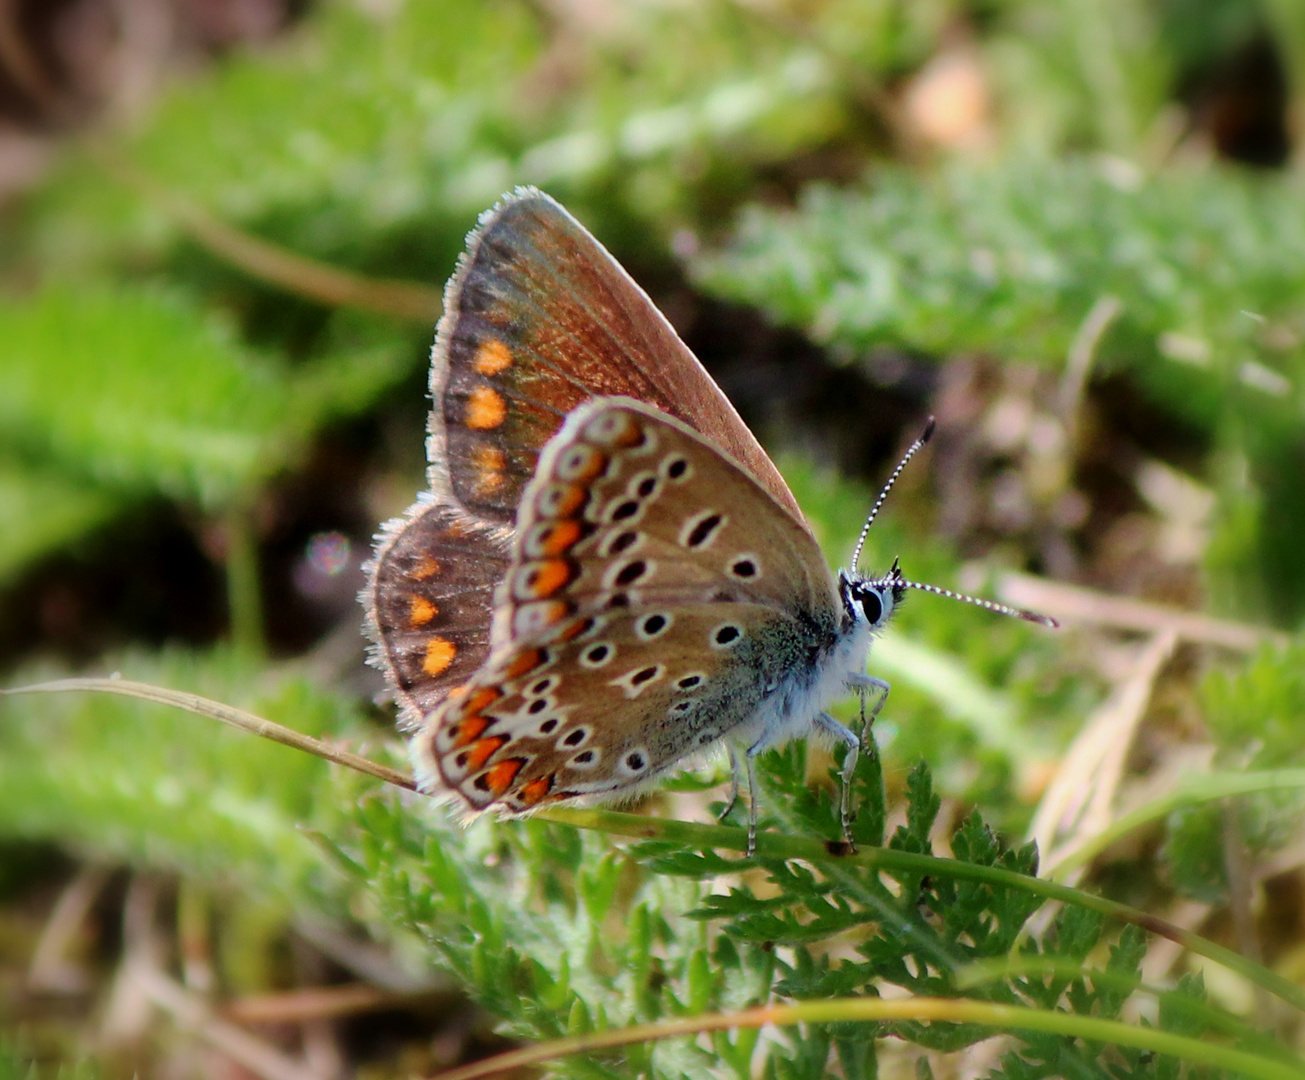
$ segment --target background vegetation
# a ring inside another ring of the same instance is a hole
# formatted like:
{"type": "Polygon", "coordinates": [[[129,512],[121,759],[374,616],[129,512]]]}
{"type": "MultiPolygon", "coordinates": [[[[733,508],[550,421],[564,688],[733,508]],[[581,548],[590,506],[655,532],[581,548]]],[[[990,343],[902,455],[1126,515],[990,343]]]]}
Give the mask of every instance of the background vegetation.
{"type": "MultiPolygon", "coordinates": [[[[1305,948],[1299,771],[1305,743],[1305,183],[1305,9],[1292,0],[665,0],[323,0],[315,4],[32,1],[0,18],[0,656],[7,686],[87,672],[201,693],[400,765],[404,758],[376,677],[363,666],[356,593],[371,533],[422,487],[425,361],[442,285],[477,214],[517,183],[536,183],[563,201],[646,286],[774,451],[832,558],[845,559],[876,484],[930,412],[940,433],[871,536],[871,565],[902,555],[909,576],[1042,607],[1067,623],[1057,635],[926,597],[912,598],[871,662],[895,687],[857,781],[862,854],[887,843],[889,862],[834,860],[816,841],[836,835],[828,757],[795,746],[766,760],[768,831],[753,869],[726,854],[739,829],[654,827],[654,842],[621,840],[622,816],[459,827],[443,808],[192,716],[104,694],[31,695],[0,700],[0,1076],[427,1073],[515,1044],[772,1003],[929,996],[1061,1013],[1059,1034],[964,1016],[732,1030],[573,1056],[547,1066],[564,1076],[1203,1076],[1253,1073],[1217,1053],[1242,1049],[1274,1076],[1300,1069],[1305,948]],[[1026,874],[1037,868],[1211,938],[1251,965],[1238,971],[1074,902],[1058,910],[989,866],[1026,874]],[[1130,1049],[1075,1023],[1091,1017],[1200,1040],[1205,1058],[1130,1049]]],[[[655,820],[710,822],[719,777],[685,778],[640,808],[655,820]]]]}

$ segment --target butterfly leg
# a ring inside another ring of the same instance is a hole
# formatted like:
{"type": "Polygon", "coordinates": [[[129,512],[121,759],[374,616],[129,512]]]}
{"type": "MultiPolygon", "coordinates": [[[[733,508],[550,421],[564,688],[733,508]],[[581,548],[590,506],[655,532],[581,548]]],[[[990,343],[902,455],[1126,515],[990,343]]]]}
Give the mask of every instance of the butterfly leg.
{"type": "Polygon", "coordinates": [[[855,689],[860,699],[860,710],[861,720],[860,739],[862,746],[868,737],[870,729],[886,701],[890,691],[890,684],[883,680],[872,676],[861,674],[854,674],[848,678],[848,685],[855,689]],[[867,718],[866,709],[866,695],[871,690],[878,691],[878,696],[867,718]]]}
{"type": "Polygon", "coordinates": [[[767,748],[761,740],[746,751],[745,760],[749,793],[749,817],[746,856],[751,858],[755,852],[759,800],[755,764],[756,756],[767,748]]]}
{"type": "Polygon", "coordinates": [[[746,854],[749,858],[754,854],[757,829],[757,790],[755,764],[755,757],[769,748],[770,743],[764,737],[741,754],[739,748],[732,743],[726,742],[731,768],[731,789],[729,798],[724,809],[718,816],[718,821],[723,821],[735,807],[740,797],[740,789],[741,771],[746,771],[749,807],[748,834],[746,854]]]}
{"type": "Polygon", "coordinates": [[[843,838],[851,846],[855,847],[850,830],[851,819],[850,806],[850,784],[860,753],[861,741],[857,734],[827,714],[822,712],[815,719],[815,727],[845,744],[846,752],[840,775],[840,810],[843,838]]]}
{"type": "Polygon", "coordinates": [[[727,743],[731,772],[731,784],[730,793],[724,808],[717,816],[717,821],[722,822],[727,818],[737,804],[740,793],[741,767],[739,756],[735,747],[727,743]]]}

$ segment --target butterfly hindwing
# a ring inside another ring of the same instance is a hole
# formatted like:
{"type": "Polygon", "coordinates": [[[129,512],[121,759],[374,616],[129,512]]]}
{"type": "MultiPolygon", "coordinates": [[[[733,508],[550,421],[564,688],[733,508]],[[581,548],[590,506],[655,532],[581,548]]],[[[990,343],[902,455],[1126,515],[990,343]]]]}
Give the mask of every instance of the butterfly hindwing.
{"type": "Polygon", "coordinates": [[[490,662],[463,692],[456,693],[413,741],[419,778],[429,790],[457,790],[473,810],[497,805],[510,812],[524,812],[541,803],[631,795],[686,756],[718,742],[755,713],[763,688],[757,671],[768,612],[754,605],[698,604],[679,607],[674,622],[659,640],[642,632],[646,612],[621,610],[598,617],[586,631],[566,641],[540,634],[539,642],[523,642],[490,662]],[[696,647],[724,626],[740,634],[733,647],[708,652],[696,647]]]}
{"type": "Polygon", "coordinates": [[[416,759],[425,781],[458,790],[475,809],[494,804],[518,812],[545,801],[628,792],[703,746],[716,742],[758,715],[763,697],[834,641],[838,619],[835,587],[818,547],[747,473],[688,427],[638,401],[601,398],[577,409],[547,447],[523,496],[507,574],[496,592],[491,657],[466,688],[431,717],[417,742],[416,759]]]}

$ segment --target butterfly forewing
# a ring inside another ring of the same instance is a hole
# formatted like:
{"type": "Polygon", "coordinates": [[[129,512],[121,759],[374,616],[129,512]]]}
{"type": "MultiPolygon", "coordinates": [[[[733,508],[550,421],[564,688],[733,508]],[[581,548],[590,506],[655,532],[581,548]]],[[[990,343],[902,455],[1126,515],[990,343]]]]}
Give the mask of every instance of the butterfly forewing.
{"type": "Polygon", "coordinates": [[[622,395],[647,402],[686,422],[732,456],[800,523],[801,512],[776,469],[717,386],[640,287],[581,225],[551,198],[533,189],[520,189],[484,216],[448,289],[433,355],[431,438],[432,481],[472,515],[500,524],[511,524],[540,451],[572,408],[596,396],[622,395]]]}
{"type": "Polygon", "coordinates": [[[627,791],[695,750],[723,738],[757,714],[762,698],[834,642],[838,622],[835,586],[816,544],[747,473],[686,426],[641,403],[604,398],[577,409],[543,452],[535,476],[524,492],[509,567],[496,595],[491,658],[470,684],[432,717],[418,745],[417,760],[426,779],[460,791],[472,806],[522,810],[546,801],[627,791]]]}

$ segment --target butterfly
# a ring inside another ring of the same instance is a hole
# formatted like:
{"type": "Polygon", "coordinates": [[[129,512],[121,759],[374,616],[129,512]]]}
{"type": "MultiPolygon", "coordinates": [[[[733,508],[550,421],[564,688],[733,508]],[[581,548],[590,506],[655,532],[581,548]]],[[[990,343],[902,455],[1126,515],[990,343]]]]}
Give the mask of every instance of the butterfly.
{"type": "Polygon", "coordinates": [[[724,744],[731,760],[733,807],[745,772],[750,796],[748,851],[754,850],[757,824],[755,758],[791,738],[818,734],[844,746],[841,804],[844,837],[850,840],[848,787],[862,738],[828,713],[829,703],[852,692],[875,697],[869,720],[881,709],[890,687],[864,670],[871,640],[912,588],[954,597],[1046,624],[1046,617],[904,579],[896,562],[883,576],[855,570],[870,523],[903,465],[928,437],[932,423],[894,471],[867,519],[850,569],[832,574],[795,499],[772,462],[715,383],[642,289],[562,206],[538,190],[520,187],[481,217],[447,289],[432,355],[428,440],[429,492],[380,532],[363,599],[373,658],[393,688],[422,790],[455,795],[469,810],[521,814],[550,805],[625,799],[702,751],[724,744]]]}

